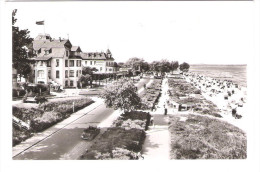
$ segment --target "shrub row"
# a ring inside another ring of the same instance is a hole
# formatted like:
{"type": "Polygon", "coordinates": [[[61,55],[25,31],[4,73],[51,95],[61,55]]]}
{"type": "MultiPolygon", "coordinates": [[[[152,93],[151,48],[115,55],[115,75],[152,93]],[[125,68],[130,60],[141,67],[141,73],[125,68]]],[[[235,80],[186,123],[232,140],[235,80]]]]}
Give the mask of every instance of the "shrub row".
{"type": "Polygon", "coordinates": [[[122,160],[125,159],[132,160],[140,158],[139,157],[137,153],[141,151],[143,142],[145,138],[145,134],[144,130],[137,129],[133,128],[134,129],[127,130],[121,127],[111,127],[113,128],[108,128],[105,132],[96,139],[94,143],[91,147],[89,151],[82,155],[80,159],[97,160],[101,160],[118,159],[122,160]]]}
{"type": "Polygon", "coordinates": [[[73,101],[74,103],[74,111],[77,111],[93,103],[93,101],[87,98],[76,98],[78,99],[66,100],[62,100],[62,99],[56,102],[49,102],[39,105],[38,108],[24,108],[13,106],[13,115],[23,121],[30,121],[32,130],[36,132],[42,131],[43,130],[64,119],[68,117],[72,112],[73,114],[73,101]]]}
{"type": "Polygon", "coordinates": [[[140,111],[130,111],[132,112],[127,112],[123,114],[115,121],[114,120],[113,126],[118,127],[122,127],[127,129],[131,128],[135,128],[140,129],[147,130],[150,123],[151,115],[149,113],[140,111]]]}

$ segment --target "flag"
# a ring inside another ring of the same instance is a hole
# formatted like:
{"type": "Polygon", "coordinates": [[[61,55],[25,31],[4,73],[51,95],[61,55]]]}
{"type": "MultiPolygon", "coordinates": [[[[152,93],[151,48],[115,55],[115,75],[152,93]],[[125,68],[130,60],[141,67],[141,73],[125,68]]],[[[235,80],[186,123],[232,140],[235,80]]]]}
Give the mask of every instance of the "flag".
{"type": "Polygon", "coordinates": [[[39,25],[44,25],[44,21],[36,21],[36,24],[39,25]]]}

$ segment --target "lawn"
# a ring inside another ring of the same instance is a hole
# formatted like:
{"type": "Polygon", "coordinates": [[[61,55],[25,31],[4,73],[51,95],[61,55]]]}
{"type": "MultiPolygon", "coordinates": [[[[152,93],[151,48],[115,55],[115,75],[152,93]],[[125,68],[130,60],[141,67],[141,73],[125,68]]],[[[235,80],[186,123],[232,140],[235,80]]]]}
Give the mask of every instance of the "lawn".
{"type": "Polygon", "coordinates": [[[170,118],[170,123],[169,130],[171,134],[171,150],[170,154],[172,159],[246,159],[247,155],[247,142],[246,135],[243,131],[236,127],[226,122],[214,118],[203,116],[189,114],[191,115],[175,115],[170,118]]]}

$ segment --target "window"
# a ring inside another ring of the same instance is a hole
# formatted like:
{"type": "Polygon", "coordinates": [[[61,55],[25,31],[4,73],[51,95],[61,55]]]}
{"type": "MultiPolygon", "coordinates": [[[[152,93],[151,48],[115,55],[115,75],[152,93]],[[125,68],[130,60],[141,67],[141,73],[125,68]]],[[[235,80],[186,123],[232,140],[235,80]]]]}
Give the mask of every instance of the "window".
{"type": "Polygon", "coordinates": [[[87,61],[85,61],[85,65],[87,65],[87,61]]]}
{"type": "Polygon", "coordinates": [[[48,70],[48,77],[51,78],[51,70],[48,70]]]}
{"type": "Polygon", "coordinates": [[[79,60],[77,60],[77,67],[81,67],[81,61],[79,60]]]}
{"type": "Polygon", "coordinates": [[[102,71],[102,67],[100,67],[100,71],[102,71]]]}
{"type": "Polygon", "coordinates": [[[68,84],[68,80],[65,81],[65,85],[67,88],[68,84]]]}
{"type": "Polygon", "coordinates": [[[79,74],[81,74],[81,70],[79,70],[79,74]]]}
{"type": "Polygon", "coordinates": [[[45,55],[48,55],[49,53],[49,51],[47,50],[45,50],[45,55]]]}
{"type": "Polygon", "coordinates": [[[73,87],[73,81],[70,81],[70,86],[73,87]]]}
{"type": "Polygon", "coordinates": [[[59,59],[56,59],[56,67],[59,67],[59,59]]]}
{"type": "Polygon", "coordinates": [[[40,61],[40,66],[43,66],[43,61],[40,61]]]}
{"type": "Polygon", "coordinates": [[[96,65],[96,61],[94,61],[94,65],[96,65]]]}
{"type": "Polygon", "coordinates": [[[111,67],[109,70],[110,71],[112,71],[111,67]]]}
{"type": "Polygon", "coordinates": [[[79,73],[78,69],[76,72],[76,77],[78,77],[79,73]]]}
{"type": "Polygon", "coordinates": [[[49,59],[47,62],[47,67],[51,67],[51,61],[49,59]]]}
{"type": "Polygon", "coordinates": [[[41,49],[39,49],[38,52],[39,55],[41,53],[41,49]]]}
{"type": "Polygon", "coordinates": [[[60,75],[59,70],[56,70],[56,78],[57,78],[61,77],[59,75],[59,73],[60,75]]]}
{"type": "Polygon", "coordinates": [[[69,77],[74,77],[74,70],[70,70],[69,73],[69,77]]]}
{"type": "Polygon", "coordinates": [[[66,51],[66,55],[68,58],[69,55],[69,51],[66,51]]]}
{"type": "Polygon", "coordinates": [[[68,60],[65,60],[65,67],[68,67],[68,60]]]}
{"type": "Polygon", "coordinates": [[[92,65],[92,61],[90,61],[90,65],[92,65]]]}
{"type": "Polygon", "coordinates": [[[68,78],[68,70],[65,70],[65,78],[68,78]]]}
{"type": "Polygon", "coordinates": [[[44,71],[43,70],[39,70],[38,73],[38,77],[40,78],[44,78],[44,71]]]}
{"type": "Polygon", "coordinates": [[[74,60],[70,60],[69,63],[69,65],[70,67],[74,67],[74,60]]]}

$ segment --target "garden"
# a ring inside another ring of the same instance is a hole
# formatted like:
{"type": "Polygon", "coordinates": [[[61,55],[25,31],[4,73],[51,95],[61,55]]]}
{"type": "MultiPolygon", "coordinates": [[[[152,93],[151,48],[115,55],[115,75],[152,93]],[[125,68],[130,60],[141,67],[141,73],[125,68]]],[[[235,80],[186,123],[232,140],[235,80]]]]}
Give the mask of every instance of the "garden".
{"type": "Polygon", "coordinates": [[[170,117],[170,124],[169,129],[171,136],[171,149],[170,153],[171,159],[247,159],[247,145],[246,134],[240,129],[228,123],[215,118],[211,118],[206,116],[194,115],[191,114],[187,115],[183,115],[177,114],[170,117]]]}
{"type": "Polygon", "coordinates": [[[14,145],[13,146],[17,144],[31,136],[31,133],[40,132],[65,119],[69,117],[72,113],[77,111],[93,103],[93,100],[90,99],[85,97],[76,97],[74,98],[62,98],[50,100],[49,102],[44,103],[37,106],[29,107],[22,107],[14,105],[13,106],[13,115],[22,121],[27,122],[31,125],[29,130],[22,129],[21,127],[14,126],[13,129],[13,141],[14,145]],[[21,138],[20,135],[25,135],[21,138]]]}
{"type": "Polygon", "coordinates": [[[105,132],[97,137],[93,144],[87,152],[81,156],[81,159],[96,160],[107,160],[111,159],[116,160],[114,159],[121,160],[136,160],[141,158],[140,154],[145,138],[145,130],[147,130],[150,123],[151,116],[149,113],[140,111],[132,111],[130,112],[126,112],[120,115],[120,117],[113,123],[112,127],[108,128],[105,132]]]}

